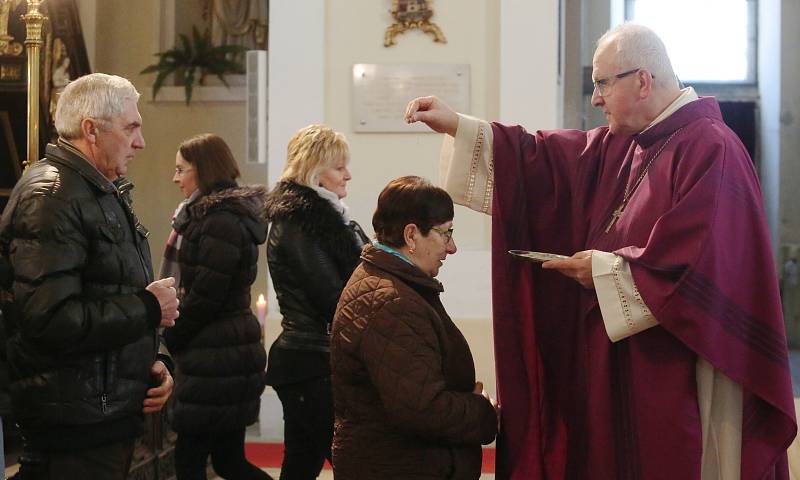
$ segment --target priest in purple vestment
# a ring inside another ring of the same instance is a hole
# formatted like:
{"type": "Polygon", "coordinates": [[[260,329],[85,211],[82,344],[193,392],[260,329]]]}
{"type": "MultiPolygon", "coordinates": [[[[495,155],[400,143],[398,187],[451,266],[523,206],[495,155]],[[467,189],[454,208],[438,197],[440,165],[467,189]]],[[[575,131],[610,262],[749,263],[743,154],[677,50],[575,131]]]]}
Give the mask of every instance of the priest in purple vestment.
{"type": "Polygon", "coordinates": [[[692,88],[681,89],[662,42],[649,28],[627,23],[604,34],[593,58],[593,105],[604,110],[609,125],[588,131],[566,130],[527,132],[521,127],[487,122],[456,113],[434,96],[411,100],[405,114],[408,123],[420,121],[446,136],[443,151],[443,182],[456,202],[492,215],[493,314],[498,395],[502,408],[502,431],[498,441],[497,477],[515,479],[703,480],[714,479],[788,479],[786,450],[797,431],[777,279],[757,176],[752,162],[737,136],[724,124],[716,99],[698,97],[692,88]],[[507,254],[511,248],[564,254],[572,258],[536,265],[507,254]]]}

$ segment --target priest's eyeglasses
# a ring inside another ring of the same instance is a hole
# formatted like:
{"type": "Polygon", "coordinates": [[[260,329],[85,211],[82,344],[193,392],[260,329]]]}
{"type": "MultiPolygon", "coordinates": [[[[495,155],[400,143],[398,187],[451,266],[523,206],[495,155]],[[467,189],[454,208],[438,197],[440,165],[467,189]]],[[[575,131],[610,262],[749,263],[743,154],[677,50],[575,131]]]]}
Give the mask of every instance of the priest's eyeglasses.
{"type": "Polygon", "coordinates": [[[634,69],[617,74],[606,78],[593,81],[594,89],[597,93],[599,97],[603,97],[607,96],[610,92],[610,88],[615,84],[609,82],[613,79],[618,80],[638,72],[642,68],[640,67],[634,69]]]}
{"type": "Polygon", "coordinates": [[[448,229],[444,231],[443,231],[435,227],[431,227],[431,229],[435,231],[442,236],[442,237],[445,242],[445,244],[449,244],[452,239],[454,231],[453,227],[448,229]]]}

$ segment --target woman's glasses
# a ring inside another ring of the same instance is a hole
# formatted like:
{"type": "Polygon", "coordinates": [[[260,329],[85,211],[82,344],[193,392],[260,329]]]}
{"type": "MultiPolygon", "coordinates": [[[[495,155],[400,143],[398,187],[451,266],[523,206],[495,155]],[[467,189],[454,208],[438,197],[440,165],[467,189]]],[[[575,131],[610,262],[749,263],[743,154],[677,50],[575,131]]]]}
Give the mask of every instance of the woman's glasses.
{"type": "Polygon", "coordinates": [[[431,229],[435,231],[441,235],[447,245],[452,239],[453,237],[454,230],[452,227],[444,231],[439,229],[435,227],[431,227],[431,229]]]}

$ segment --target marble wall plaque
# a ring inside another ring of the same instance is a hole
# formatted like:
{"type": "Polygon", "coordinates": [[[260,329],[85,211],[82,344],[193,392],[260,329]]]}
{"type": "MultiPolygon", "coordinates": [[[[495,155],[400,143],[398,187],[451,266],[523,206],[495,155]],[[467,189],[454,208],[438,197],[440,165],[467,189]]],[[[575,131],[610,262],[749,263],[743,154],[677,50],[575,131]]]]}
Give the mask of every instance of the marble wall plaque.
{"type": "Polygon", "coordinates": [[[470,71],[468,64],[355,64],[352,71],[353,79],[353,110],[353,132],[432,132],[424,124],[407,125],[403,119],[406,105],[412,99],[419,96],[434,95],[442,99],[455,110],[462,113],[470,113],[470,71]]]}

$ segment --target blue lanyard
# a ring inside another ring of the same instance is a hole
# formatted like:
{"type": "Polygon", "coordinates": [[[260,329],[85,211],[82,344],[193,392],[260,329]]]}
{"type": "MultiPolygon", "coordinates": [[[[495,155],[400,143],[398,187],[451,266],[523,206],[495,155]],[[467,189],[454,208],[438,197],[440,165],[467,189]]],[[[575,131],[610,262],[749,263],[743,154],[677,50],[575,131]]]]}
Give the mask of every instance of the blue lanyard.
{"type": "Polygon", "coordinates": [[[413,262],[412,262],[402,254],[396,250],[379,242],[376,240],[373,241],[373,246],[377,248],[393,255],[401,259],[410,265],[415,266],[413,262]]]}

